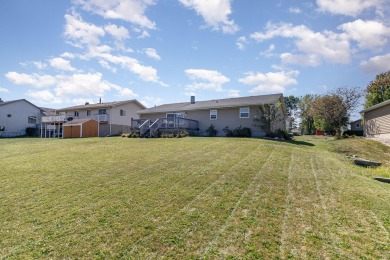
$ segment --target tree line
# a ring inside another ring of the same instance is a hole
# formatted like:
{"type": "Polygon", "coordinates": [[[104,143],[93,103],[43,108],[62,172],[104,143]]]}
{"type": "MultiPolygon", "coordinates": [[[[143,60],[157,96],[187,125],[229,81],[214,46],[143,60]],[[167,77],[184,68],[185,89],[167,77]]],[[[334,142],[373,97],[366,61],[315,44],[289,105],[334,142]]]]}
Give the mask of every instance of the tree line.
{"type": "Polygon", "coordinates": [[[343,128],[347,126],[350,121],[351,116],[362,103],[364,97],[364,107],[367,108],[390,99],[390,71],[382,73],[378,74],[375,79],[369,83],[365,89],[354,87],[339,87],[322,95],[308,94],[300,97],[290,96],[284,97],[287,112],[291,119],[290,129],[295,129],[299,127],[304,133],[313,134],[317,128],[326,131],[334,131],[336,135],[340,135],[343,128]]]}

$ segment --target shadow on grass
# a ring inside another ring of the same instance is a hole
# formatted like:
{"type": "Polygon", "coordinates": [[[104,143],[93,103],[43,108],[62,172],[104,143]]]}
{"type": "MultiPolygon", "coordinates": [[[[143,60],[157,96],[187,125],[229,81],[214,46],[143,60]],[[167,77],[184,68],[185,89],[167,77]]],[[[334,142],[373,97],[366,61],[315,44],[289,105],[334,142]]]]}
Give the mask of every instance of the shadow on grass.
{"type": "Polygon", "coordinates": [[[315,146],[315,144],[308,142],[304,141],[290,140],[286,142],[289,142],[287,143],[298,145],[311,146],[315,146]]]}

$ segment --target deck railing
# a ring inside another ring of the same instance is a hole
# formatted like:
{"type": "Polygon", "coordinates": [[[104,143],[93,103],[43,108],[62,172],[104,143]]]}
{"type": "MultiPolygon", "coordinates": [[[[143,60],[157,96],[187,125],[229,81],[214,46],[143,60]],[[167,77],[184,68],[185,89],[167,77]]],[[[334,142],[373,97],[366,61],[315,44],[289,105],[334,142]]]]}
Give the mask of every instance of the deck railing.
{"type": "Polygon", "coordinates": [[[94,115],[92,118],[97,121],[102,122],[108,122],[109,116],[106,114],[97,114],[99,115],[94,115]]]}
{"type": "Polygon", "coordinates": [[[198,128],[198,121],[190,119],[180,118],[160,118],[157,123],[158,123],[158,128],[169,129],[177,129],[190,130],[194,130],[198,128]]]}
{"type": "Polygon", "coordinates": [[[58,123],[65,122],[67,121],[67,117],[64,115],[60,115],[58,116],[43,116],[41,122],[44,123],[58,123]]]}

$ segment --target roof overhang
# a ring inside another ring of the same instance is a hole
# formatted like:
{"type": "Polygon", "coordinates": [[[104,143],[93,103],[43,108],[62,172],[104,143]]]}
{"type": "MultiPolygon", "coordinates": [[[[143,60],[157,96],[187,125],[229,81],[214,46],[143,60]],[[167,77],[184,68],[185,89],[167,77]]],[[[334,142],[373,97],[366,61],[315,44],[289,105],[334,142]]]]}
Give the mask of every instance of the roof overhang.
{"type": "Polygon", "coordinates": [[[363,114],[370,111],[380,108],[385,106],[390,105],[390,99],[388,100],[387,100],[383,102],[380,103],[368,108],[361,111],[359,112],[362,114],[363,114]]]}

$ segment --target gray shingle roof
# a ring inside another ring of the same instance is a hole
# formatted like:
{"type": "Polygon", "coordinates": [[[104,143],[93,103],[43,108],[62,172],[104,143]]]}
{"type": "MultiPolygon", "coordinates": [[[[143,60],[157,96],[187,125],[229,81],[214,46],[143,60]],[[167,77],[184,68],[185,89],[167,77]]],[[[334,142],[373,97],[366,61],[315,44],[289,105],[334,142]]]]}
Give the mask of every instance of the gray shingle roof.
{"type": "Polygon", "coordinates": [[[38,107],[32,103],[25,99],[17,99],[19,100],[6,101],[0,102],[0,106],[10,104],[15,102],[24,101],[30,104],[38,109],[42,110],[41,111],[43,110],[39,107],[38,107]]]}
{"type": "Polygon", "coordinates": [[[370,107],[365,109],[359,112],[361,113],[365,113],[370,111],[373,110],[377,109],[384,106],[390,105],[390,99],[385,101],[370,107]]]}
{"type": "Polygon", "coordinates": [[[59,111],[68,111],[77,110],[90,109],[109,108],[114,107],[125,104],[134,102],[141,106],[141,107],[145,108],[145,106],[135,99],[131,100],[119,101],[109,102],[108,102],[93,104],[82,105],[69,107],[58,109],[56,110],[59,111]]]}
{"type": "Polygon", "coordinates": [[[222,108],[238,107],[256,105],[274,103],[283,95],[281,94],[272,94],[268,95],[264,95],[243,97],[236,98],[220,99],[202,101],[197,101],[193,104],[190,102],[177,103],[169,104],[162,105],[147,109],[136,112],[139,114],[150,114],[154,113],[175,112],[187,111],[196,110],[202,110],[222,108]]]}

